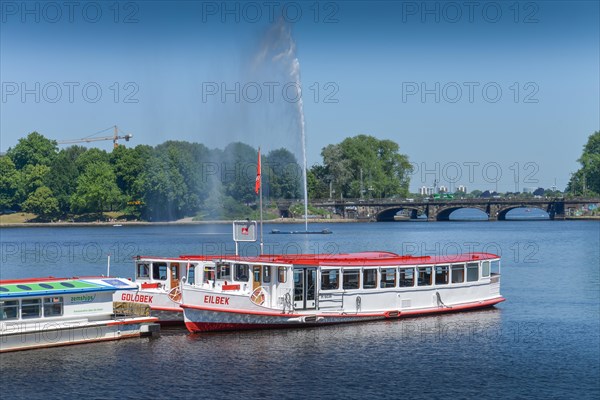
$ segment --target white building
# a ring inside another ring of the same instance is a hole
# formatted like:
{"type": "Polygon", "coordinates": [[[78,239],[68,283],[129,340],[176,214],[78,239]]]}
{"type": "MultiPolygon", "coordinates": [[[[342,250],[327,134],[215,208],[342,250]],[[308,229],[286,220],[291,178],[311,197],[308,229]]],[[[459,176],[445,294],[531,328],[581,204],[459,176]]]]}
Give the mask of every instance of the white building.
{"type": "Polygon", "coordinates": [[[421,195],[432,195],[434,192],[434,188],[432,187],[422,186],[419,190],[421,195]]]}

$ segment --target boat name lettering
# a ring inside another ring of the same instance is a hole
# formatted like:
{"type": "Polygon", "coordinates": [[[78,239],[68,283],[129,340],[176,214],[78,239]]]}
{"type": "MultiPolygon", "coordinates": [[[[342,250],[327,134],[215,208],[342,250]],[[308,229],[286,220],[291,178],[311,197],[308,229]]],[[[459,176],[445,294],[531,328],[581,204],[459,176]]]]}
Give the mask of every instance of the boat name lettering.
{"type": "Polygon", "coordinates": [[[144,295],[127,293],[123,293],[121,299],[124,301],[136,302],[147,303],[152,303],[153,299],[153,296],[148,295],[144,295]]]}
{"type": "Polygon", "coordinates": [[[72,297],[70,299],[71,303],[86,303],[93,302],[96,296],[94,295],[81,295],[79,296],[70,296],[72,297]]]}
{"type": "Polygon", "coordinates": [[[211,296],[205,295],[204,298],[204,303],[213,304],[229,305],[229,302],[230,298],[225,296],[211,296]]]}

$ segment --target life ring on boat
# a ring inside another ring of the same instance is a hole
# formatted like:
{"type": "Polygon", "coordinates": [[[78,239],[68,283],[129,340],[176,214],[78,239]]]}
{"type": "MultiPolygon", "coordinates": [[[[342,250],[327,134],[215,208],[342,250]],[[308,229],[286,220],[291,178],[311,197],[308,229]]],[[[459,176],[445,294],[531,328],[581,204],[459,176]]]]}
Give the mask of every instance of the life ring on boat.
{"type": "Polygon", "coordinates": [[[262,305],[265,303],[266,297],[266,293],[263,287],[261,286],[260,286],[253,290],[253,291],[250,296],[250,300],[254,303],[258,305],[262,305]]]}
{"type": "Polygon", "coordinates": [[[168,297],[173,301],[177,303],[180,303],[181,299],[181,291],[179,287],[180,286],[174,286],[168,293],[168,297]]]}

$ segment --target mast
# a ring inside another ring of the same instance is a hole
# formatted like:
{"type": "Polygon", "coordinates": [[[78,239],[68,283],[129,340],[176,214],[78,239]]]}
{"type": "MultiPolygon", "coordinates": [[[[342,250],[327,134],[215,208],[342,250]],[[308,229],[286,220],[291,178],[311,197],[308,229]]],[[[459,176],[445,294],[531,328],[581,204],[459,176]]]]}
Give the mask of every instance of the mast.
{"type": "Polygon", "coordinates": [[[258,181],[259,189],[259,197],[260,219],[260,253],[262,256],[263,252],[263,210],[262,197],[263,189],[262,184],[261,157],[260,146],[258,152],[258,168],[257,168],[259,183],[258,181]]]}

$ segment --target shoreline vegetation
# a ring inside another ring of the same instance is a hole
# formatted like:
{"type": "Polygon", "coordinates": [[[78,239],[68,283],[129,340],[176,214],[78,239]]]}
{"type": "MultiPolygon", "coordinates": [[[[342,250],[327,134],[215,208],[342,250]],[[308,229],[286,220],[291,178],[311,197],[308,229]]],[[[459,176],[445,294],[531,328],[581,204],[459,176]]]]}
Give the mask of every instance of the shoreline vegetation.
{"type": "MultiPolygon", "coordinates": [[[[271,150],[263,155],[249,145],[239,142],[229,144],[223,149],[210,149],[200,143],[169,141],[155,146],[141,145],[132,148],[119,145],[109,152],[95,148],[76,146],[59,149],[57,142],[33,131],[0,157],[0,225],[25,224],[59,225],[88,224],[92,226],[116,224],[216,222],[259,218],[260,213],[255,186],[259,156],[264,221],[297,222],[304,214],[302,189],[303,172],[293,153],[284,148],[271,150]]],[[[313,165],[306,172],[308,199],[420,199],[461,197],[465,199],[504,198],[525,200],[535,197],[597,197],[600,192],[600,131],[590,135],[579,162],[583,166],[574,174],[564,192],[555,188],[524,188],[524,193],[471,190],[468,194],[465,186],[457,184],[454,193],[436,177],[432,187],[422,186],[419,193],[409,193],[409,184],[414,171],[407,155],[401,154],[399,144],[389,140],[381,140],[369,135],[358,135],[324,147],[321,153],[322,163],[313,165]]],[[[348,216],[336,209],[322,209],[309,206],[309,221],[332,223],[348,216]]],[[[598,215],[598,209],[578,210],[573,219],[598,215]]],[[[356,221],[368,220],[369,215],[362,215],[356,221]]]]}
{"type": "MultiPolygon", "coordinates": [[[[232,224],[234,220],[229,220],[195,221],[187,218],[182,220],[157,222],[139,221],[121,221],[71,222],[66,221],[56,222],[11,222],[7,223],[0,221],[0,228],[29,227],[110,227],[116,226],[152,226],[191,225],[232,224]]],[[[365,219],[353,219],[349,218],[343,219],[339,218],[329,219],[313,219],[308,220],[308,224],[319,223],[333,224],[348,223],[367,223],[375,221],[365,219]]],[[[293,218],[275,218],[277,219],[264,220],[264,224],[303,224],[305,219],[293,218]]],[[[564,221],[600,221],[600,215],[591,215],[587,216],[569,216],[565,217],[564,221]]],[[[546,220],[538,218],[531,218],[529,219],[514,219],[508,221],[520,221],[525,222],[546,220]]],[[[501,223],[504,221],[468,220],[462,220],[459,222],[497,222],[501,223]]],[[[420,223],[426,221],[396,221],[396,223],[418,222],[420,223]]]]}

